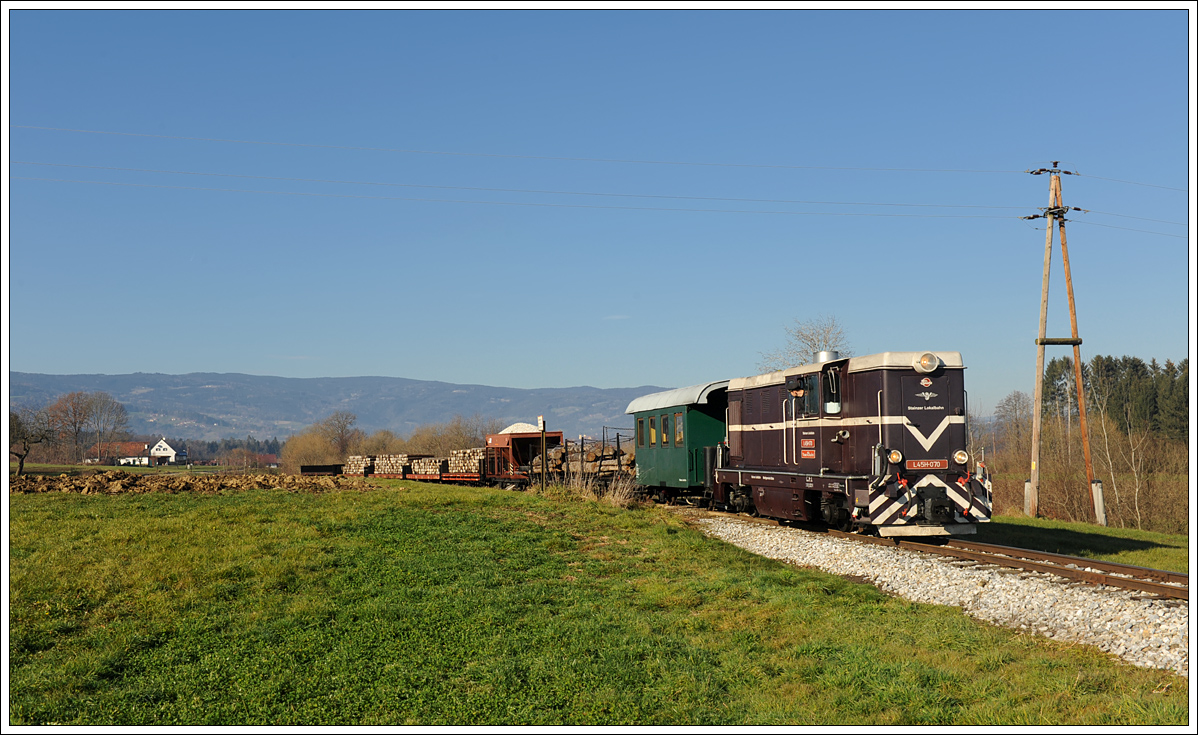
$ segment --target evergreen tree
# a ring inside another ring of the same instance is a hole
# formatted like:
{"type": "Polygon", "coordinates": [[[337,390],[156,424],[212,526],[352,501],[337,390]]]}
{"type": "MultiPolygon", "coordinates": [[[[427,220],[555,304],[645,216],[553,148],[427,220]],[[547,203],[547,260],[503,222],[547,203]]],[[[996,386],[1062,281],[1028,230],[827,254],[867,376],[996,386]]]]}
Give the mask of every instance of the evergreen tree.
{"type": "Polygon", "coordinates": [[[1167,360],[1157,383],[1157,423],[1161,434],[1170,439],[1188,442],[1188,357],[1176,365],[1167,360]]]}

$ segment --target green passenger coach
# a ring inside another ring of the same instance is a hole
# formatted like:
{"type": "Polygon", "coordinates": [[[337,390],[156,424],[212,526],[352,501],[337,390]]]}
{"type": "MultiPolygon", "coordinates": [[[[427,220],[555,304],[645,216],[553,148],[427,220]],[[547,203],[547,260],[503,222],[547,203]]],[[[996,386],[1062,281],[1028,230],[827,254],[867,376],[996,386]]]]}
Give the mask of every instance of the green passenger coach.
{"type": "Polygon", "coordinates": [[[634,415],[636,451],[637,482],[664,502],[683,496],[701,494],[705,483],[704,447],[716,447],[726,439],[727,388],[730,381],[725,380],[666,391],[637,398],[628,405],[625,413],[634,415]]]}

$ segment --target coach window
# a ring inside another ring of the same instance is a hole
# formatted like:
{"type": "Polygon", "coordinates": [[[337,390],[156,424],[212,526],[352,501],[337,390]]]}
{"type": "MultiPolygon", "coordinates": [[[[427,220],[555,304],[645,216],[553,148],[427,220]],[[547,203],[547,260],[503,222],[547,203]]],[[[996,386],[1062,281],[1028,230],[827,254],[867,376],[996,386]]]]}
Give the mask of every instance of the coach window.
{"type": "Polygon", "coordinates": [[[637,447],[645,447],[644,418],[637,418],[637,427],[636,431],[637,435],[637,447]]]}
{"type": "Polygon", "coordinates": [[[656,417],[652,416],[649,419],[649,446],[656,446],[656,417]]]}
{"type": "Polygon", "coordinates": [[[683,433],[683,413],[674,413],[675,439],[675,446],[682,446],[684,442],[683,433]]]}
{"type": "Polygon", "coordinates": [[[661,421],[662,447],[669,446],[670,442],[669,419],[669,415],[661,415],[661,421]]]}

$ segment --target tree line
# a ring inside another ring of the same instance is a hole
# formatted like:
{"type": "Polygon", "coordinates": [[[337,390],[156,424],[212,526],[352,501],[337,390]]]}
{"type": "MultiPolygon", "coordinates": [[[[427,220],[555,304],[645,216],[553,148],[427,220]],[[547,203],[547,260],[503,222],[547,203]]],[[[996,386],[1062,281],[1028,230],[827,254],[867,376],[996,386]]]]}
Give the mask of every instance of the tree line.
{"type": "Polygon", "coordinates": [[[453,450],[484,446],[486,435],[499,432],[504,426],[500,420],[477,415],[467,418],[456,416],[448,422],[430,424],[419,427],[405,440],[387,429],[368,435],[356,426],[357,418],[352,412],[338,411],[286,440],[282,447],[280,460],[282,469],[289,473],[298,473],[301,466],[339,464],[344,463],[347,457],[354,455],[415,454],[445,457],[453,450]]]}
{"type": "Polygon", "coordinates": [[[17,474],[22,474],[27,460],[56,464],[80,464],[86,461],[107,462],[117,459],[112,453],[113,444],[131,441],[153,443],[164,437],[175,450],[186,450],[190,461],[257,466],[262,455],[280,455],[282,444],[278,438],[259,440],[250,435],[244,439],[228,438],[217,441],[190,440],[152,435],[134,435],[129,432],[129,417],[126,407],[105,391],[89,392],[78,391],[62,395],[43,407],[25,406],[10,407],[10,456],[18,462],[17,474]]]}
{"type": "MultiPolygon", "coordinates": [[[[227,438],[216,441],[174,439],[167,437],[167,442],[177,450],[186,449],[189,462],[213,462],[235,466],[260,466],[262,455],[275,455],[287,471],[297,473],[303,464],[341,464],[349,455],[412,454],[447,456],[452,450],[483,446],[487,434],[500,431],[503,425],[498,419],[458,416],[447,422],[421,426],[405,439],[388,430],[381,430],[369,435],[356,426],[357,416],[340,410],[282,442],[276,437],[268,440],[227,438]]],[[[153,443],[161,437],[135,437],[128,432],[129,418],[125,406],[105,392],[74,392],[60,396],[46,407],[10,407],[10,454],[18,463],[17,473],[22,474],[27,460],[56,464],[80,464],[87,460],[103,462],[115,460],[105,448],[119,442],[146,440],[153,443]]]]}
{"type": "MultiPolygon", "coordinates": [[[[235,438],[226,438],[208,441],[202,440],[179,440],[181,445],[187,447],[189,459],[202,461],[217,460],[243,454],[248,455],[279,455],[283,444],[277,437],[266,440],[260,440],[250,435],[243,439],[235,438]]],[[[167,438],[168,444],[173,440],[167,438]]]]}
{"type": "Polygon", "coordinates": [[[128,430],[128,415],[125,406],[104,391],[90,392],[77,391],[63,395],[48,405],[40,408],[26,406],[10,408],[10,454],[18,460],[18,475],[23,471],[25,460],[39,448],[63,458],[70,463],[82,463],[88,446],[98,446],[127,439],[128,430]]]}
{"type": "MultiPolygon", "coordinates": [[[[1183,533],[1188,528],[1188,431],[1189,425],[1188,358],[1177,363],[1099,355],[1081,366],[1093,471],[1103,485],[1107,519],[1111,525],[1183,533]]],[[[1043,379],[1040,509],[1044,515],[1069,520],[1093,520],[1094,512],[1086,476],[1073,359],[1061,356],[1048,362],[1043,379]]],[[[1030,469],[1033,398],[1017,390],[998,403],[991,422],[972,421],[975,455],[981,449],[995,478],[995,512],[1023,509],[1023,483],[1030,469]]]]}

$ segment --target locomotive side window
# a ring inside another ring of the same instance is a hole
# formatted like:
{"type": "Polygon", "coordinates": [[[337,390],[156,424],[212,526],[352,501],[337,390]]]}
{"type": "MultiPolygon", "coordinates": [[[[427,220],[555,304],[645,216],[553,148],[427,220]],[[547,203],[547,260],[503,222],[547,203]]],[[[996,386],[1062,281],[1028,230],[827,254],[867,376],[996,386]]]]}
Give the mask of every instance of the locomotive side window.
{"type": "Polygon", "coordinates": [[[833,368],[828,370],[825,376],[824,387],[824,410],[825,414],[840,414],[842,401],[841,402],[839,372],[839,368],[833,368]]]}
{"type": "Polygon", "coordinates": [[[649,446],[656,446],[656,416],[649,416],[649,446]]]}
{"type": "Polygon", "coordinates": [[[661,416],[661,432],[662,436],[661,447],[669,446],[670,442],[669,424],[668,422],[669,418],[668,414],[661,416]]]}
{"type": "Polygon", "coordinates": [[[645,447],[644,418],[638,418],[636,431],[637,437],[637,447],[645,447]]]}
{"type": "Polygon", "coordinates": [[[787,380],[786,387],[791,397],[795,398],[795,414],[803,416],[819,415],[818,377],[815,373],[808,375],[796,376],[787,380]]]}
{"type": "Polygon", "coordinates": [[[674,413],[675,439],[675,445],[680,446],[684,444],[683,429],[683,413],[674,413]]]}

